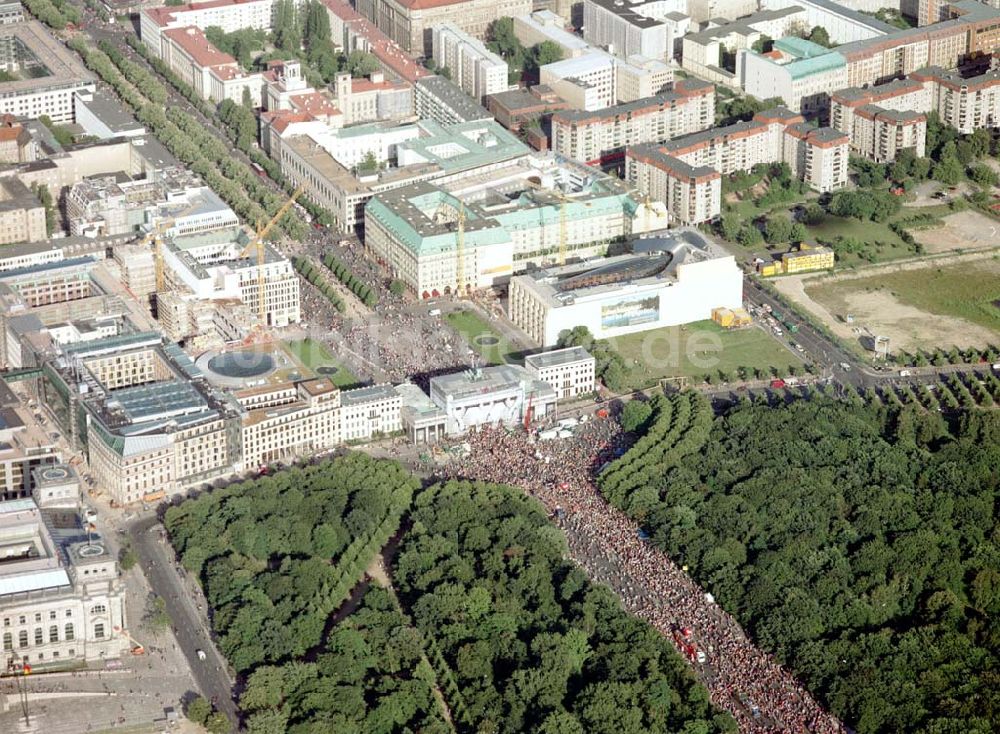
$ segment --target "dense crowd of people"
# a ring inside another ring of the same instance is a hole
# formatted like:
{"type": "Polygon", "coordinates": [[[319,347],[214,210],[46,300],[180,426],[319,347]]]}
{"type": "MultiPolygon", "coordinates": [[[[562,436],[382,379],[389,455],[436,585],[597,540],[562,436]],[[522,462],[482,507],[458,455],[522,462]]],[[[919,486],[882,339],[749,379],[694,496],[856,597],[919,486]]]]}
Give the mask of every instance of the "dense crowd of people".
{"type": "MultiPolygon", "coordinates": [[[[302,319],[316,332],[315,337],[331,346],[337,356],[355,369],[380,381],[402,382],[407,379],[421,379],[439,372],[452,371],[469,365],[471,360],[469,346],[461,336],[441,327],[440,320],[407,303],[404,298],[392,294],[386,285],[384,272],[364,254],[362,246],[355,239],[345,239],[333,251],[337,258],[351,269],[352,273],[379,295],[379,301],[370,313],[365,309],[364,318],[350,312],[341,313],[313,287],[303,283],[300,292],[302,319]]],[[[331,247],[318,238],[315,242],[304,242],[288,249],[292,253],[306,256],[319,266],[325,252],[331,247]]],[[[344,288],[344,300],[352,298],[344,288]]],[[[330,274],[332,283],[337,280],[330,274]]]]}
{"type": "Polygon", "coordinates": [[[614,419],[596,419],[578,427],[573,438],[542,441],[522,431],[510,431],[501,427],[482,428],[466,437],[472,452],[451,464],[448,472],[458,477],[519,486],[542,502],[565,530],[572,555],[595,580],[606,583],[618,593],[626,608],[664,633],[691,662],[709,690],[714,704],[734,715],[742,732],[811,732],[838,733],[846,731],[841,723],[818,705],[808,692],[771,656],[755,646],[732,616],[725,612],[665,554],[645,539],[638,525],[603,499],[593,481],[599,468],[625,451],[627,440],[614,419]]]}

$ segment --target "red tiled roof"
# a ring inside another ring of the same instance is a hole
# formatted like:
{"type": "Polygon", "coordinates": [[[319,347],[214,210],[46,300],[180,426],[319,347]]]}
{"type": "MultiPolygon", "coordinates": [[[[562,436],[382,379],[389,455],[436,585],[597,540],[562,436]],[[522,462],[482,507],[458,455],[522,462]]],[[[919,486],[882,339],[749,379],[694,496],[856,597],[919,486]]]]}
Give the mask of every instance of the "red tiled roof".
{"type": "Polygon", "coordinates": [[[429,71],[404,52],[402,48],[390,39],[343,0],[322,0],[323,4],[349,27],[351,33],[365,40],[366,50],[375,55],[384,66],[406,82],[415,83],[418,79],[432,75],[429,71]]]}
{"type": "Polygon", "coordinates": [[[270,123],[270,127],[279,134],[283,133],[289,126],[295,123],[309,122],[315,119],[313,116],[306,112],[290,110],[278,110],[276,111],[268,111],[261,114],[262,121],[270,123]]]}
{"type": "Polygon", "coordinates": [[[293,95],[288,98],[295,109],[301,111],[314,115],[331,115],[338,114],[339,110],[334,106],[326,96],[319,92],[313,92],[293,95]]]}
{"type": "Polygon", "coordinates": [[[173,41],[193,58],[196,64],[203,67],[210,67],[236,64],[235,59],[229,55],[221,51],[211,44],[200,29],[194,26],[171,29],[164,31],[164,35],[173,41]]]}
{"type": "Polygon", "coordinates": [[[351,93],[360,93],[378,90],[383,90],[400,88],[400,85],[388,81],[374,82],[369,79],[353,79],[351,85],[351,93]]]}

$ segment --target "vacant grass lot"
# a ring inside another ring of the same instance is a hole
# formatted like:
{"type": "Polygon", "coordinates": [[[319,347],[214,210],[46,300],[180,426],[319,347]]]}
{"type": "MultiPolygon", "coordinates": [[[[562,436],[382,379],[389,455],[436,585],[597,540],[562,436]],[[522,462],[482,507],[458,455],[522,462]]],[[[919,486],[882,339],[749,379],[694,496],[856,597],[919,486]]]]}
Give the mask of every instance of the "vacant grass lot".
{"type": "Polygon", "coordinates": [[[733,331],[724,330],[712,321],[702,321],[683,326],[667,327],[609,340],[624,359],[628,368],[627,380],[629,389],[643,388],[665,377],[685,376],[700,381],[710,374],[714,382],[721,380],[720,372],[735,380],[738,368],[746,368],[749,377],[777,374],[786,375],[789,367],[802,368],[802,361],[768,333],[757,327],[733,331]]]}
{"type": "Polygon", "coordinates": [[[847,292],[880,291],[889,294],[901,303],[918,309],[932,316],[959,318],[992,331],[1000,338],[1000,261],[993,259],[974,263],[916,269],[882,274],[868,278],[854,279],[822,286],[816,292],[822,295],[828,293],[833,296],[847,292]]]}
{"type": "Polygon", "coordinates": [[[359,382],[356,376],[350,372],[332,356],[326,346],[320,342],[312,339],[306,339],[286,342],[285,345],[289,352],[305,367],[318,375],[329,377],[334,384],[341,388],[347,388],[357,386],[359,382]]]}

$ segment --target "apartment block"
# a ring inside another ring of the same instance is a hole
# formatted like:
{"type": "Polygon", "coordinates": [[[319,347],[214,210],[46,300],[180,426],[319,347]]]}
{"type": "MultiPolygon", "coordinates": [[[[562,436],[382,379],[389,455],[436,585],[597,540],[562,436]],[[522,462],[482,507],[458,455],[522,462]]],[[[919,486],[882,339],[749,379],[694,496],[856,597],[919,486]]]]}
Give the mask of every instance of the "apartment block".
{"type": "Polygon", "coordinates": [[[448,68],[452,79],[466,94],[481,102],[488,95],[505,91],[509,88],[507,63],[496,54],[488,50],[481,41],[462,31],[452,24],[444,24],[433,29],[433,58],[439,68],[448,68]]]}
{"type": "Polygon", "coordinates": [[[447,23],[478,39],[484,39],[491,24],[502,17],[514,17],[531,12],[532,6],[530,0],[357,0],[356,9],[405,52],[429,58],[433,52],[433,28],[447,23]]]}
{"type": "Polygon", "coordinates": [[[924,156],[926,133],[926,114],[931,108],[934,85],[912,78],[868,88],[852,88],[836,91],[831,96],[830,125],[849,136],[852,150],[858,154],[879,162],[893,161],[900,150],[911,149],[918,156],[924,156]]]}
{"type": "Polygon", "coordinates": [[[721,176],[750,169],[757,164],[781,161],[787,162],[793,173],[813,188],[824,192],[842,188],[847,182],[849,143],[847,135],[830,128],[816,128],[806,124],[803,117],[781,108],[757,114],[753,120],[704,131],[658,144],[649,144],[630,147],[626,154],[626,179],[649,196],[664,203],[673,219],[683,224],[694,224],[714,218],[721,210],[721,176]]]}
{"type": "Polygon", "coordinates": [[[943,123],[950,125],[963,134],[970,134],[979,128],[1000,128],[1000,71],[991,71],[974,77],[964,78],[958,73],[944,70],[938,66],[919,70],[908,77],[914,82],[922,83],[929,93],[929,103],[924,107],[913,107],[917,111],[936,111],[943,123]]]}
{"type": "Polygon", "coordinates": [[[628,146],[666,141],[671,138],[711,128],[715,120],[715,87],[706,82],[690,79],[677,82],[671,92],[593,112],[565,110],[554,113],[552,117],[553,151],[577,161],[593,164],[602,163],[621,158],[628,146]]]}

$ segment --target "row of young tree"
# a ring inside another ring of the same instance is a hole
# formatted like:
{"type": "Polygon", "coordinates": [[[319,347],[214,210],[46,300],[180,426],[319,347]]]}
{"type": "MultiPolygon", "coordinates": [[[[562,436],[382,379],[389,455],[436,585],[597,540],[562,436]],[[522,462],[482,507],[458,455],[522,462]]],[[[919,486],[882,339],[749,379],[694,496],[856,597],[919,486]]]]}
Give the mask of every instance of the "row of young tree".
{"type": "MultiPolygon", "coordinates": [[[[279,164],[269,157],[256,145],[258,122],[245,95],[242,105],[229,100],[222,101],[217,110],[202,98],[196,90],[177,76],[163,61],[150,54],[149,50],[136,36],[128,35],[127,42],[156,72],[194,106],[196,110],[209,119],[216,118],[221,122],[223,128],[235,146],[266,173],[268,177],[290,195],[296,186],[284,177],[279,164]]],[[[333,224],[331,213],[303,196],[296,201],[307,210],[314,220],[324,225],[333,224]]],[[[234,158],[234,163],[242,165],[234,158]]],[[[252,173],[247,170],[245,175],[252,173]]]]}
{"type": "MultiPolygon", "coordinates": [[[[79,53],[87,66],[112,87],[121,99],[134,111],[137,118],[183,163],[189,166],[243,219],[252,222],[265,221],[284,204],[284,199],[269,188],[244,164],[232,156],[232,151],[196,119],[174,105],[165,109],[128,80],[126,76],[136,66],[110,44],[102,42],[102,48],[95,49],[79,36],[70,41],[71,47],[79,53]]],[[[272,231],[271,237],[278,238],[283,235],[300,240],[306,233],[306,223],[293,211],[289,211],[272,231]]],[[[167,94],[157,79],[144,82],[150,94],[165,99],[167,94]]]]}
{"type": "Polygon", "coordinates": [[[23,6],[35,17],[43,23],[56,30],[64,30],[68,24],[79,25],[81,18],[79,9],[65,0],[23,0],[23,6]]]}
{"type": "Polygon", "coordinates": [[[335,286],[326,279],[322,272],[307,259],[299,256],[293,256],[292,261],[293,267],[331,303],[338,312],[343,312],[346,307],[335,286]]]}
{"type": "Polygon", "coordinates": [[[333,273],[335,277],[368,307],[373,308],[378,302],[378,295],[370,286],[356,276],[351,269],[330,252],[324,255],[322,263],[333,273]]]}
{"type": "MultiPolygon", "coordinates": [[[[1000,487],[1000,412],[975,409],[941,413],[916,404],[885,405],[858,397],[848,402],[822,398],[759,405],[743,403],[715,419],[701,447],[686,446],[684,461],[664,462],[645,438],[601,475],[601,487],[610,500],[642,523],[655,543],[688,567],[699,583],[740,620],[757,642],[776,654],[839,716],[859,732],[992,732],[1000,729],[1000,648],[1000,536],[996,502],[1000,487]]],[[[671,442],[680,398],[656,400],[646,437],[671,442]]],[[[927,401],[930,390],[912,387],[914,398],[927,401]]]]}
{"type": "Polygon", "coordinates": [[[223,653],[238,672],[245,673],[262,664],[300,658],[320,644],[331,613],[345,601],[375,553],[381,549],[395,531],[419,484],[395,462],[373,459],[362,454],[352,454],[342,459],[293,469],[210,492],[166,511],[165,526],[185,568],[200,580],[212,610],[212,625],[223,653]]]}

